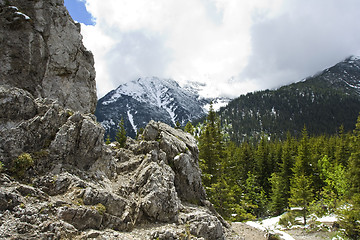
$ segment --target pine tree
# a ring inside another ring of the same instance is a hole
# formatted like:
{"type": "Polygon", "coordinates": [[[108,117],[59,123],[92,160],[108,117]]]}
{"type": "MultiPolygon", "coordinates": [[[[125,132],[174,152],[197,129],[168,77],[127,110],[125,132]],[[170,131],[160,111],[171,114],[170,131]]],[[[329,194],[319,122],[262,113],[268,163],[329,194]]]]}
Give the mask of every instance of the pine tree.
{"type": "Polygon", "coordinates": [[[290,190],[291,196],[289,200],[289,203],[291,207],[298,207],[301,209],[302,215],[304,221],[304,225],[306,225],[306,222],[309,208],[310,204],[314,199],[311,178],[308,177],[303,174],[300,173],[300,175],[295,174],[294,178],[292,180],[291,188],[290,190]]]}
{"type": "Polygon", "coordinates": [[[356,125],[354,132],[353,130],[352,145],[352,151],[351,155],[349,159],[348,175],[350,186],[351,187],[350,192],[351,196],[357,198],[355,199],[360,199],[360,114],[359,116],[356,125]]]}
{"type": "Polygon", "coordinates": [[[340,220],[340,224],[343,229],[345,229],[345,234],[351,239],[360,239],[360,114],[359,116],[352,136],[351,143],[351,155],[349,159],[348,168],[348,172],[347,176],[350,189],[349,193],[350,201],[350,205],[345,209],[342,212],[340,220]]]}
{"type": "Polygon", "coordinates": [[[349,135],[344,133],[344,127],[343,125],[339,128],[339,132],[337,140],[335,154],[335,158],[336,164],[342,164],[345,168],[347,165],[347,160],[348,160],[350,156],[349,141],[350,138],[349,135]]]}
{"type": "Polygon", "coordinates": [[[184,129],[185,131],[186,132],[187,132],[194,136],[195,131],[194,127],[190,121],[186,124],[186,125],[184,129]]]}
{"type": "Polygon", "coordinates": [[[248,176],[244,188],[244,200],[246,204],[247,208],[247,211],[256,216],[263,216],[266,211],[266,207],[267,201],[265,192],[261,186],[259,184],[255,176],[255,175],[250,172],[249,171],[248,176]]]}
{"type": "Polygon", "coordinates": [[[293,172],[299,175],[303,174],[302,175],[310,177],[312,176],[311,157],[310,147],[308,134],[305,125],[302,131],[302,137],[298,148],[298,152],[294,166],[293,172]]]}
{"type": "Polygon", "coordinates": [[[208,114],[205,127],[199,139],[199,152],[200,166],[202,170],[203,178],[203,182],[205,186],[209,186],[212,184],[217,182],[217,178],[220,173],[220,169],[224,156],[224,148],[223,137],[221,131],[220,122],[211,104],[209,114],[208,114]]]}
{"type": "Polygon", "coordinates": [[[290,134],[288,132],[287,139],[284,144],[282,151],[281,162],[279,167],[280,169],[279,176],[281,179],[282,184],[284,185],[283,190],[284,190],[283,195],[286,201],[284,208],[288,208],[288,200],[290,197],[290,188],[291,180],[293,176],[293,172],[292,170],[294,163],[294,151],[293,140],[290,134]]]}
{"type": "Polygon", "coordinates": [[[118,125],[119,126],[115,137],[115,140],[119,143],[121,148],[125,147],[126,137],[126,131],[124,127],[124,121],[122,117],[118,125]]]}
{"type": "Polygon", "coordinates": [[[105,142],[107,145],[111,143],[110,136],[108,133],[105,141],[105,142]]]}
{"type": "Polygon", "coordinates": [[[139,136],[143,134],[144,130],[144,128],[140,127],[142,128],[137,129],[136,139],[139,139],[139,136]]]}
{"type": "Polygon", "coordinates": [[[235,203],[234,194],[226,180],[224,176],[220,176],[217,180],[216,182],[212,183],[207,192],[210,200],[211,202],[214,206],[218,213],[226,219],[230,219],[232,212],[232,204],[234,204],[235,203]]]}
{"type": "Polygon", "coordinates": [[[270,192],[270,185],[268,179],[270,178],[272,169],[271,168],[271,163],[269,145],[267,138],[264,134],[261,138],[260,142],[255,153],[255,158],[256,166],[254,174],[257,176],[259,183],[263,188],[267,194],[270,192]]]}
{"type": "Polygon", "coordinates": [[[293,168],[294,176],[291,180],[290,192],[290,196],[289,203],[290,207],[300,207],[304,221],[304,225],[306,225],[306,219],[308,211],[310,204],[314,199],[313,190],[312,171],[310,159],[311,159],[309,140],[306,128],[305,126],[302,132],[302,137],[298,148],[298,152],[295,163],[293,168]]]}
{"type": "Polygon", "coordinates": [[[271,184],[271,196],[270,211],[275,215],[280,215],[284,210],[287,206],[288,199],[286,195],[287,195],[285,188],[285,183],[284,178],[283,178],[277,173],[273,173],[270,178],[269,181],[271,184]]]}

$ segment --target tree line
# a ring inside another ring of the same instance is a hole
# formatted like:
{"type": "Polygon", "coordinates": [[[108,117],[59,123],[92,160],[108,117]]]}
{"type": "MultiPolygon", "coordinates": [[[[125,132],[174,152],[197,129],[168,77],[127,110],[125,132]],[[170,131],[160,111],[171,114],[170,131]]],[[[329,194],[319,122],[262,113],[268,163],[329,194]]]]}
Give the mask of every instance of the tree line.
{"type": "Polygon", "coordinates": [[[262,133],[260,140],[256,142],[244,142],[237,144],[229,140],[227,133],[222,130],[219,118],[211,106],[210,111],[201,129],[196,131],[190,122],[184,129],[196,136],[198,140],[200,165],[202,172],[202,180],[208,196],[216,209],[224,218],[234,221],[242,221],[280,214],[291,209],[297,209],[305,225],[310,213],[320,214],[337,213],[340,217],[342,226],[350,238],[359,240],[360,232],[360,115],[357,121],[355,128],[352,132],[345,132],[343,127],[339,128],[338,133],[334,135],[309,136],[305,125],[299,137],[295,137],[288,133],[285,140],[273,139],[262,133]]]}

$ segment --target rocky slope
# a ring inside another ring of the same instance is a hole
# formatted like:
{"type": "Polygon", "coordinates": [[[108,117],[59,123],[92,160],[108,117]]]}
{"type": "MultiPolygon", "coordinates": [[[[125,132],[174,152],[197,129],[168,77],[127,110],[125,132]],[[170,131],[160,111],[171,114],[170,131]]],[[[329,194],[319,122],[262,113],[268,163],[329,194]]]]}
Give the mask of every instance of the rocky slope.
{"type": "Polygon", "coordinates": [[[128,138],[125,149],[115,145],[105,145],[103,141],[104,130],[92,114],[96,103],[93,61],[90,53],[84,49],[78,27],[71,19],[61,0],[9,1],[0,1],[0,18],[2,47],[0,57],[3,66],[0,70],[0,227],[0,239],[191,239],[239,239],[228,228],[227,224],[214,210],[207,200],[201,181],[198,163],[198,148],[192,136],[162,123],[152,121],[147,126],[142,136],[136,141],[128,138]]]}

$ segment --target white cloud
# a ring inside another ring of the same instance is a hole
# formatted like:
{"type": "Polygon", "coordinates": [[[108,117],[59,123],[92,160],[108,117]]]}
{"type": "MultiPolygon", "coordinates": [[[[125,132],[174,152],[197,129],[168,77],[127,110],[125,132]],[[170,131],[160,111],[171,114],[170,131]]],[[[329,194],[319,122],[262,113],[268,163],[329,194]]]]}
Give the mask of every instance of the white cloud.
{"type": "Polygon", "coordinates": [[[358,0],[320,0],[314,1],[304,0],[174,0],[86,0],[87,9],[96,19],[96,26],[83,26],[85,44],[95,55],[97,73],[98,95],[100,97],[120,84],[142,76],[170,77],[181,82],[188,80],[206,82],[209,87],[206,93],[216,95],[237,96],[248,91],[274,87],[300,79],[340,60],[348,55],[357,53],[360,48],[360,30],[357,21],[360,4],[358,0]]]}

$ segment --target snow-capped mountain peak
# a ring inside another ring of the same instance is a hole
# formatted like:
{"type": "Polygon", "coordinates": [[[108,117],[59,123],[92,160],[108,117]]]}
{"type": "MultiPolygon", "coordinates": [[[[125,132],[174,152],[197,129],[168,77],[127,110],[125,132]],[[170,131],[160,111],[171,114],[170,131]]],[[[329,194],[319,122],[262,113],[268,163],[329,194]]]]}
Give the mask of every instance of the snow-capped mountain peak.
{"type": "Polygon", "coordinates": [[[174,126],[178,122],[183,126],[189,121],[200,118],[206,115],[207,111],[206,107],[210,103],[210,99],[200,98],[198,93],[195,88],[182,87],[175,81],[171,79],[163,79],[155,77],[145,77],[121,85],[116,89],[112,91],[98,101],[96,116],[112,137],[113,135],[112,131],[117,128],[117,123],[122,117],[128,126],[127,130],[131,132],[129,136],[135,136],[137,129],[146,125],[151,120],[161,121],[174,126]]]}
{"type": "Polygon", "coordinates": [[[116,89],[114,93],[109,100],[103,102],[102,104],[106,105],[116,101],[120,96],[125,95],[132,97],[137,100],[141,102],[149,102],[155,104],[159,106],[163,105],[163,100],[166,96],[169,89],[174,89],[179,88],[178,83],[171,79],[160,79],[156,77],[148,77],[144,78],[140,78],[134,81],[129,82],[121,85],[116,89]]]}

